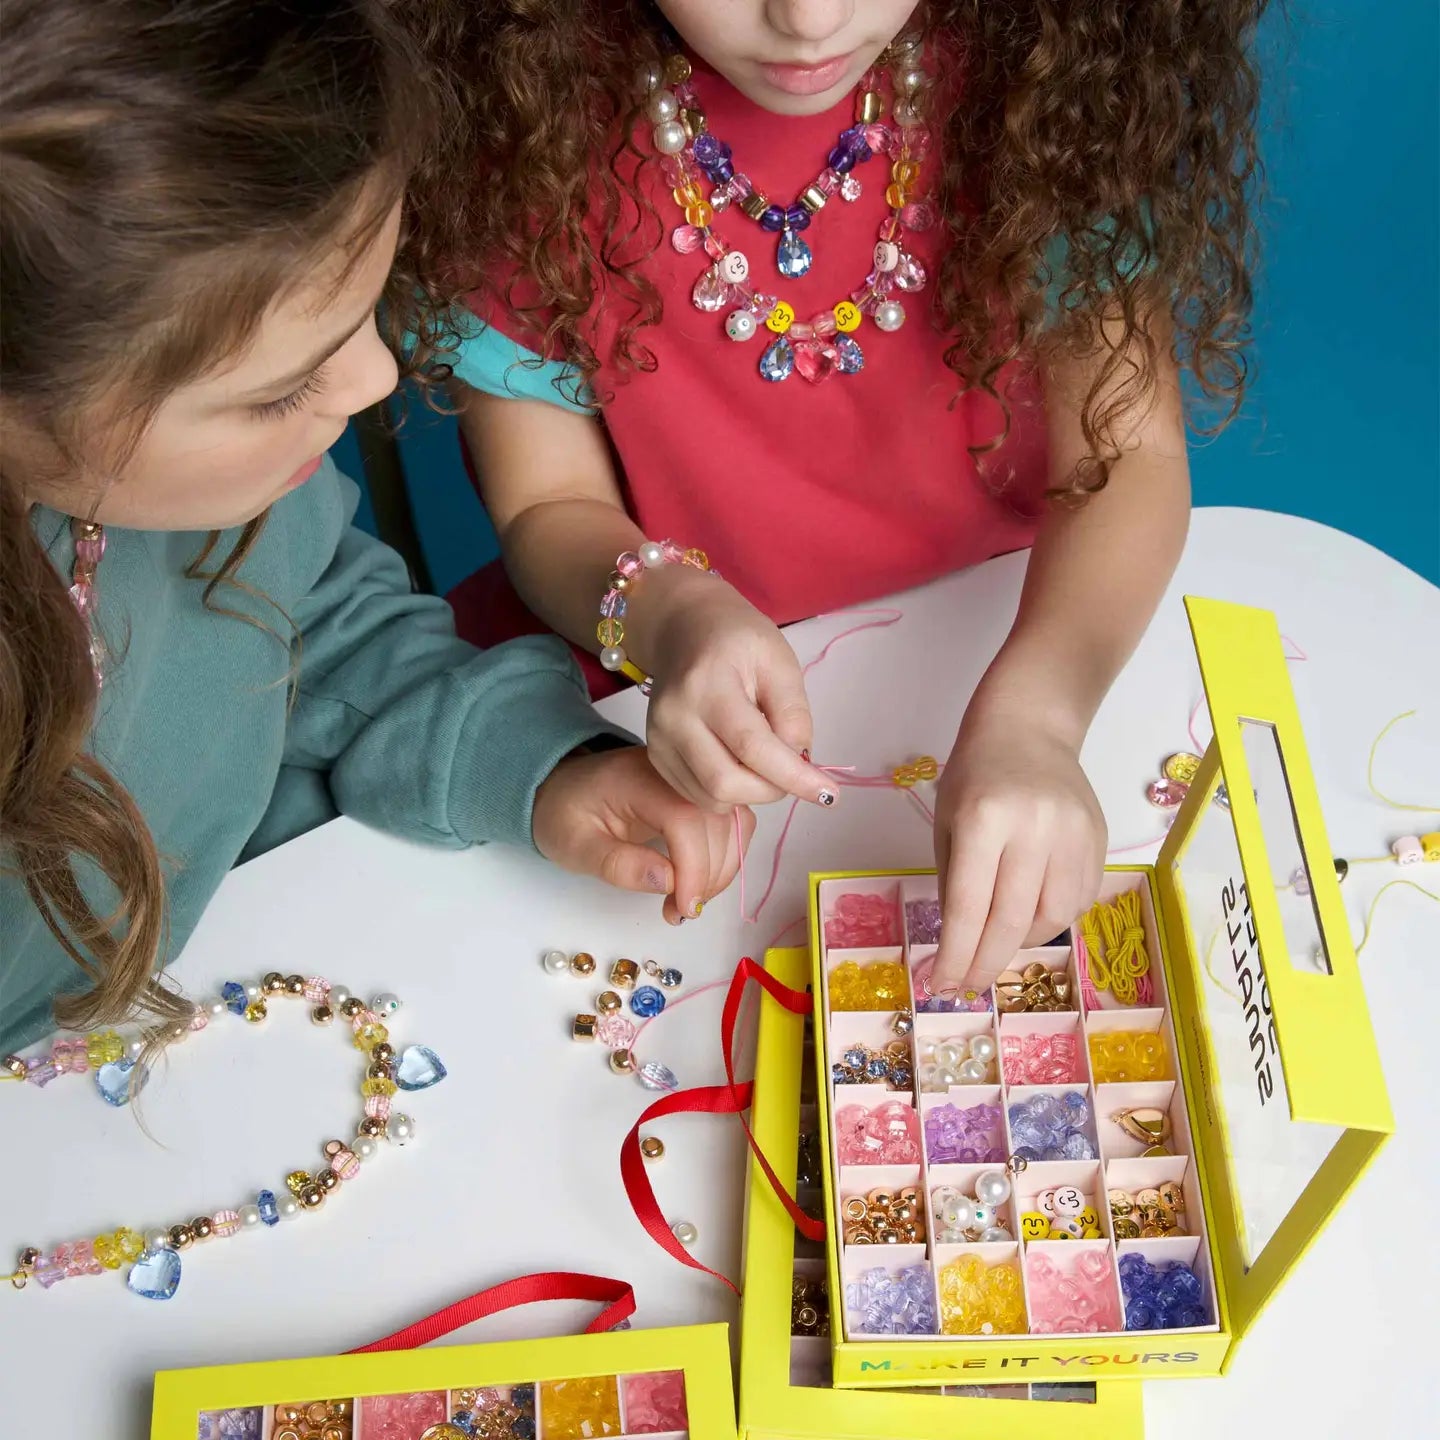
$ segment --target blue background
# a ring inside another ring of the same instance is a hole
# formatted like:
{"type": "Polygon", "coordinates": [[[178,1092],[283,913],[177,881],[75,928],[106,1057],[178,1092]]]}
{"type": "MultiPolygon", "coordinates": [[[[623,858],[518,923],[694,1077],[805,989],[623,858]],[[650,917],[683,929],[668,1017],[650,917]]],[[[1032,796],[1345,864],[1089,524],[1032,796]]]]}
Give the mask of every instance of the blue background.
{"type": "MultiPolygon", "coordinates": [[[[1253,382],[1244,411],[1217,439],[1194,442],[1192,464],[1196,504],[1249,506],[1304,515],[1363,538],[1432,580],[1440,581],[1440,108],[1435,81],[1440,55],[1440,7],[1432,0],[1311,0],[1283,11],[1272,3],[1259,37],[1265,84],[1262,142],[1268,177],[1256,314],[1253,382]]],[[[442,593],[496,553],[495,539],[460,465],[453,425],[413,405],[400,433],[400,447],[418,527],[435,586],[442,593]]],[[[352,475],[360,474],[354,443],[349,436],[338,457],[352,475]]]]}

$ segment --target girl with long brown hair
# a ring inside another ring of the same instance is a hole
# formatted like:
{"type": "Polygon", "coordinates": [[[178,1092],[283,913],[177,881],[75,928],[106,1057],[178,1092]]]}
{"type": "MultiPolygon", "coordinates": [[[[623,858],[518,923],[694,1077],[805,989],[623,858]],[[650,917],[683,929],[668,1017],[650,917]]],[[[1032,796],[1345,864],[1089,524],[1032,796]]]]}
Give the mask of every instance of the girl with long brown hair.
{"type": "Polygon", "coordinates": [[[359,493],[325,456],[352,413],[389,393],[397,371],[374,320],[403,221],[403,184],[434,116],[422,63],[381,0],[9,0],[0,29],[0,574],[0,1050],[53,1029],[151,1021],[135,1045],[183,1034],[194,1007],[160,978],[231,865],[342,811],[400,835],[451,847],[492,840],[535,846],[557,863],[661,896],[672,921],[728,882],[737,860],[728,826],[676,797],[634,748],[615,748],[559,642],[528,640],[484,654],[457,639],[443,601],[412,594],[400,557],[350,526],[359,493]],[[641,844],[663,834],[670,858],[641,844]]]}
{"type": "Polygon", "coordinates": [[[1105,854],[1105,826],[1078,754],[1098,706],[1158,605],[1183,544],[1190,504],[1184,430],[1232,415],[1244,394],[1258,81],[1249,49],[1262,0],[549,0],[459,0],[415,7],[417,31],[463,91],[416,197],[418,223],[403,258],[428,293],[415,364],[454,381],[462,426],[517,600],[497,606],[504,578],[486,571],[455,594],[462,634],[552,627],[614,668],[653,677],[648,729],[652,760],[683,794],[717,809],[792,795],[827,805],[835,798],[808,759],[812,727],[799,665],[775,626],[912,586],[1003,552],[1033,547],[1018,616],[955,618],[1003,641],[960,724],[939,791],[935,846],[946,910],[936,983],[985,987],[1020,945],[1050,938],[1094,898],[1105,854]],[[671,565],[617,596],[610,572],[647,537],[707,550],[724,581],[671,565]]]}

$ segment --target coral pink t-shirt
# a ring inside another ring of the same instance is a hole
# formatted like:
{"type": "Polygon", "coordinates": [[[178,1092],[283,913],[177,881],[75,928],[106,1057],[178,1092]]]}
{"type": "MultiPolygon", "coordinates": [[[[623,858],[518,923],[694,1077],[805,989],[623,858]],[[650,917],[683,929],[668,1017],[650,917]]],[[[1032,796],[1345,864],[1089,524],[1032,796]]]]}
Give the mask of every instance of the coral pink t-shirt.
{"type": "MultiPolygon", "coordinates": [[[[811,383],[797,373],[777,384],[761,378],[758,363],[773,335],[760,323],[754,338],[737,343],[726,336],[726,309],[706,314],[692,303],[692,289],[710,262],[703,251],[680,255],[666,239],[642,264],[664,300],[663,321],[638,333],[657,360],[655,371],[620,377],[605,368],[594,379],[630,513],[646,535],[704,549],[729,581],[778,624],[869,601],[1032,543],[1046,481],[1043,412],[1018,384],[1011,386],[1012,434],[981,476],[968,448],[1000,432],[1000,407],[984,394],[960,395],[932,309],[938,226],[922,233],[907,230],[901,243],[931,274],[922,291],[901,294],[907,320],[898,331],[883,334],[868,317],[853,334],[864,350],[864,369],[811,383]]],[[[802,236],[814,253],[810,271],[800,279],[784,279],[775,268],[777,239],[733,205],[714,218],[715,231],[749,259],[751,285],[787,301],[802,321],[850,297],[872,269],[891,162],[878,154],[854,168],[863,192],[853,203],[833,195],[802,236]]],[[[853,124],[853,96],[817,117],[783,117],[764,112],[709,69],[697,65],[694,82],[712,134],[732,146],[734,167],[774,200],[790,204],[821,172],[840,132],[853,124]]],[[[525,626],[517,600],[503,596],[503,575],[481,573],[453,595],[467,634],[493,642],[525,626]]],[[[644,176],[667,235],[685,220],[656,166],[644,176]]],[[[479,377],[473,355],[455,366],[458,376],[493,393],[506,394],[508,365],[501,359],[479,377]]],[[[523,345],[535,338],[476,299],[475,307],[493,327],[523,345]]],[[[604,358],[618,322],[600,306],[596,350],[604,358]]],[[[922,174],[922,190],[930,189],[931,159],[922,174]]]]}

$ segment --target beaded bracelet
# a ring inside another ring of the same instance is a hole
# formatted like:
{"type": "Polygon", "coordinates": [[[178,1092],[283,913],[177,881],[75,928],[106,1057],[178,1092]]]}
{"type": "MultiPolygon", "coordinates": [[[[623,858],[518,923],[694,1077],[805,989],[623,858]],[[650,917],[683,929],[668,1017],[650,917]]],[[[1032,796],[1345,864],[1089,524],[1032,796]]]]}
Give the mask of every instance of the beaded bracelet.
{"type": "MultiPolygon", "coordinates": [[[[312,1024],[327,1027],[337,1014],[350,1022],[353,1043],[366,1059],[360,1087],[364,1111],[351,1142],[331,1139],[323,1145],[324,1164],[315,1170],[297,1169],[287,1174],[283,1193],[260,1190],[251,1203],[140,1232],[129,1228],[57,1245],[49,1255],[30,1245],[21,1251],[16,1270],[8,1278],[15,1289],[24,1289],[31,1278],[45,1290],[64,1279],[115,1270],[128,1263],[127,1286],[143,1298],[165,1300],[175,1293],[181,1277],[180,1253],[195,1243],[277,1225],[280,1220],[320,1209],[331,1192],[360,1173],[361,1163],[377,1155],[381,1138],[403,1147],[414,1137],[414,1120],[391,1108],[396,1090],[418,1091],[438,1083],[448,1073],[436,1053],[424,1045],[412,1045],[396,1054],[385,1021],[401,1008],[399,998],[384,992],[367,1003],[325,979],[269,972],[257,986],[226,981],[217,998],[196,1007],[190,1021],[176,1024],[165,1037],[174,1042],[229,1012],[256,1026],[267,1018],[270,998],[293,997],[309,1002],[312,1024]]],[[[11,1054],[0,1060],[0,1078],[28,1082],[40,1089],[62,1075],[93,1073],[97,1092],[109,1105],[125,1106],[149,1077],[143,1059],[150,1039],[109,1030],[70,1040],[56,1040],[49,1051],[26,1058],[11,1054]]]]}
{"type": "Polygon", "coordinates": [[[628,594],[644,571],[657,569],[667,564],[683,564],[704,572],[715,574],[705,553],[698,549],[684,549],[669,539],[662,542],[645,541],[634,551],[625,552],[618,557],[600,603],[600,619],[595,633],[602,648],[599,661],[607,671],[623,673],[637,682],[643,694],[650,695],[654,679],[630,663],[623,647],[625,632],[623,620],[628,608],[628,594]]]}

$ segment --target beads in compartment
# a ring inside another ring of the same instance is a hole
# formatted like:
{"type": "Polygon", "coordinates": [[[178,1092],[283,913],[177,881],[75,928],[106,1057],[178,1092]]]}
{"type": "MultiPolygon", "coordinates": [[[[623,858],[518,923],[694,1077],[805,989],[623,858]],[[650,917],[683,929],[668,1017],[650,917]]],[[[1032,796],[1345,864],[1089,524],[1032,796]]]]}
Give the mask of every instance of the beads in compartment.
{"type": "Polygon", "coordinates": [[[795,1274],[792,1279],[791,1336],[824,1337],[830,1335],[830,1322],[828,1289],[825,1277],[795,1274]]]}
{"type": "Polygon", "coordinates": [[[905,912],[909,941],[912,946],[919,945],[938,944],[940,939],[942,915],[939,900],[935,896],[906,901],[905,912]]]}
{"type": "Polygon", "coordinates": [[[1065,973],[1052,971],[1040,961],[1032,961],[1019,971],[1007,970],[999,975],[995,983],[996,1007],[1003,1013],[1055,1012],[1073,1009],[1070,980],[1065,973]]]}
{"type": "Polygon", "coordinates": [[[1018,1266],[1009,1260],[988,1267],[976,1253],[965,1253],[948,1262],[939,1272],[941,1330],[948,1335],[1022,1334],[1026,1332],[1026,1315],[1022,1281],[1018,1266]]]}
{"type": "Polygon", "coordinates": [[[844,1243],[848,1245],[875,1244],[908,1244],[923,1243],[925,1239],[924,1213],[917,1186],[907,1186],[895,1191],[877,1188],[863,1195],[852,1195],[841,1203],[844,1243]]]}
{"type": "Polygon", "coordinates": [[[897,901],[882,894],[848,893],[838,897],[831,915],[826,919],[824,927],[826,945],[831,948],[844,949],[878,948],[897,946],[901,943],[899,911],[897,901]]]}
{"type": "Polygon", "coordinates": [[[880,1267],[869,1268],[846,1285],[845,1299],[849,1330],[867,1334],[936,1334],[937,1328],[934,1282],[930,1264],[921,1262],[895,1271],[880,1267]]]}
{"type": "Polygon", "coordinates": [[[1077,1253],[1049,1248],[1029,1252],[1026,1263],[1031,1329],[1035,1334],[1107,1332],[1121,1329],[1121,1314],[1110,1255],[1106,1247],[1081,1247],[1077,1253]]]}
{"type": "Polygon", "coordinates": [[[458,1440],[458,1434],[479,1440],[535,1440],[538,1430],[536,1415],[536,1388],[532,1383],[507,1387],[474,1387],[451,1391],[451,1400],[454,1410],[449,1420],[457,1433],[456,1437],[439,1427],[430,1440],[458,1440]]]}
{"type": "Polygon", "coordinates": [[[1091,1198],[1073,1184],[1042,1189],[1034,1199],[1035,1209],[1021,1214],[1021,1234],[1026,1241],[1078,1240],[1098,1240],[1103,1238],[1097,1210],[1091,1198]]]}
{"type": "Polygon", "coordinates": [[[546,1440],[590,1440],[594,1437],[621,1434],[618,1385],[614,1376],[546,1381],[540,1386],[540,1407],[546,1440]]]}
{"type": "Polygon", "coordinates": [[[682,1370],[627,1376],[623,1380],[627,1434],[636,1435],[688,1431],[689,1423],[684,1376],[682,1370]]]}
{"type": "Polygon", "coordinates": [[[912,1106],[899,1101],[889,1101],[870,1109],[858,1104],[839,1106],[836,1112],[837,1159],[841,1165],[897,1165],[918,1163],[920,1159],[920,1120],[912,1106]]]}
{"type": "Polygon", "coordinates": [[[1030,1032],[1023,1034],[1004,1034],[1001,1040],[1001,1061],[1006,1086],[1045,1085],[1058,1085],[1084,1082],[1085,1070],[1078,1034],[1051,1034],[1030,1032]]]}
{"type": "Polygon", "coordinates": [[[1090,1033],[1088,1042],[1092,1070],[1096,1084],[1158,1081],[1170,1078],[1169,1048],[1164,1034],[1160,1032],[1126,1031],[1090,1033]]]}
{"type": "Polygon", "coordinates": [[[1133,1193],[1117,1188],[1110,1189],[1107,1196],[1113,1234],[1117,1240],[1158,1238],[1187,1234],[1184,1214],[1186,1207],[1182,1186],[1175,1182],[1166,1182],[1158,1186],[1139,1189],[1133,1193]]]}
{"type": "Polygon", "coordinates": [[[1210,1324],[1210,1315],[1202,1282],[1189,1265],[1177,1260],[1156,1266],[1136,1251],[1120,1256],[1119,1271],[1125,1311],[1125,1328],[1131,1331],[1191,1328],[1210,1324]]]}
{"type": "Polygon", "coordinates": [[[947,1163],[1004,1163],[1007,1153],[1000,1105],[984,1104],[963,1108],[950,1103],[933,1107],[925,1116],[925,1143],[928,1162],[932,1165],[947,1163]]]}
{"type": "Polygon", "coordinates": [[[1003,1208],[1013,1192],[1010,1177],[1002,1170],[991,1170],[978,1175],[971,1195],[952,1185],[936,1186],[931,1195],[934,1218],[936,1244],[953,1244],[978,1241],[989,1243],[1013,1241],[1014,1237],[1004,1222],[1003,1208]]]}
{"type": "Polygon", "coordinates": [[[962,1037],[920,1041],[918,1046],[920,1083],[923,1092],[945,1093],[954,1085],[994,1084],[994,1065],[999,1051],[994,1038],[989,1032],[967,1038],[962,1037]]]}
{"type": "Polygon", "coordinates": [[[1099,1153],[1093,1130],[1093,1115],[1089,1101],[1079,1091],[1070,1091],[1061,1096],[1044,1094],[1013,1103],[1009,1109],[1010,1132],[1015,1144],[1015,1157],[1030,1162],[1045,1160],[1096,1160],[1099,1153]]]}
{"type": "Polygon", "coordinates": [[[886,1044],[883,1050],[877,1051],[863,1045],[848,1046],[831,1068],[831,1077],[834,1084],[884,1084],[890,1089],[909,1092],[913,1086],[914,1074],[908,1043],[899,1038],[886,1044]]]}
{"type": "Polygon", "coordinates": [[[842,962],[829,976],[829,998],[831,1011],[875,1011],[898,1010],[908,1006],[909,997],[904,965],[898,961],[876,961],[863,965],[854,961],[842,962]]]}
{"type": "Polygon", "coordinates": [[[935,993],[930,986],[936,957],[930,956],[914,963],[912,975],[917,1013],[986,1013],[992,1010],[991,990],[968,989],[935,993]]]}
{"type": "Polygon", "coordinates": [[[282,1404],[274,1407],[273,1440],[350,1440],[353,1424],[353,1402],[347,1398],[282,1404]]]}

